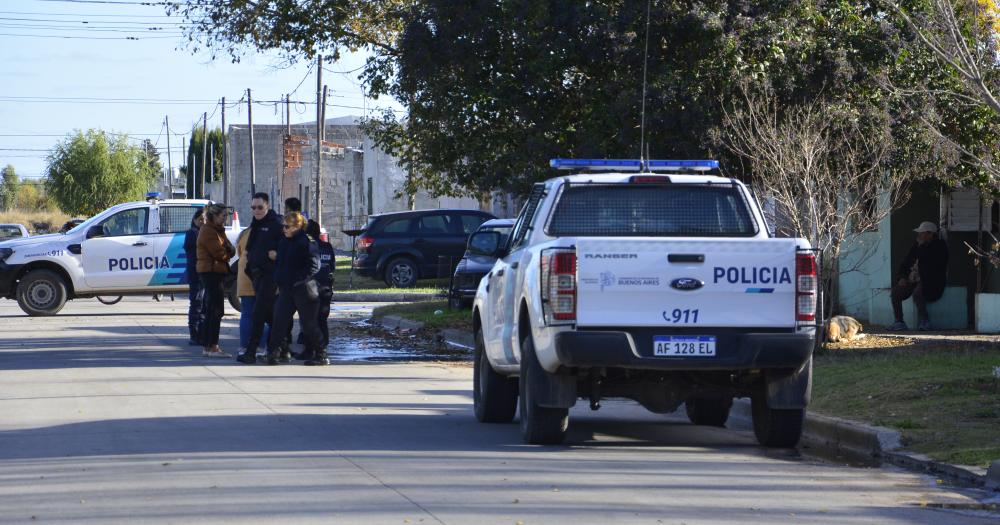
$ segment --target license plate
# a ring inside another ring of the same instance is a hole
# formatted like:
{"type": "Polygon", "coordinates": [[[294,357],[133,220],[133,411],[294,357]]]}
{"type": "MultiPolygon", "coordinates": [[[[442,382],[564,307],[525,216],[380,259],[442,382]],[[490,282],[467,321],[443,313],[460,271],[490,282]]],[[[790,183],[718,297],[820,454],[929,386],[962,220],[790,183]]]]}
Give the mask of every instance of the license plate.
{"type": "Polygon", "coordinates": [[[712,357],[716,355],[716,340],[715,336],[654,336],[654,356],[667,357],[712,357]]]}

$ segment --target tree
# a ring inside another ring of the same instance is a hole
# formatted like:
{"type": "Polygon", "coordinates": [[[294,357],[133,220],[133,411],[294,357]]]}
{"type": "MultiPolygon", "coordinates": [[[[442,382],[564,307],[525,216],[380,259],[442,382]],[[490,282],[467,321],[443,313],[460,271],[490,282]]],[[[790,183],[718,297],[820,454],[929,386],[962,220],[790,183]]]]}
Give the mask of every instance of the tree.
{"type": "MultiPolygon", "coordinates": [[[[202,127],[195,125],[192,129],[188,152],[190,158],[185,160],[190,163],[190,169],[184,168],[187,184],[187,198],[196,198],[196,190],[200,193],[203,189],[202,184],[206,179],[205,175],[208,168],[202,164],[203,156],[204,132],[202,127]],[[197,175],[197,187],[196,189],[192,175],[197,175]]],[[[208,151],[210,156],[209,165],[212,169],[212,176],[206,180],[209,182],[222,180],[223,166],[223,134],[222,129],[217,127],[208,131],[208,151]]]]}
{"type": "Polygon", "coordinates": [[[150,139],[143,139],[141,146],[144,161],[148,170],[157,176],[165,171],[160,161],[160,153],[150,139]]]}
{"type": "Polygon", "coordinates": [[[8,211],[14,206],[19,182],[19,178],[13,165],[8,164],[0,173],[2,176],[2,181],[0,181],[0,211],[8,211]]]}
{"type": "Polygon", "coordinates": [[[908,199],[908,186],[916,173],[892,171],[892,157],[896,150],[886,113],[860,114],[848,104],[824,97],[791,106],[782,105],[770,88],[745,85],[740,87],[743,98],[725,111],[719,139],[726,148],[741,159],[754,175],[753,182],[766,202],[773,203],[776,219],[772,221],[786,235],[807,237],[813,247],[821,250],[829,305],[836,305],[837,278],[843,271],[855,268],[840,268],[841,246],[864,232],[876,229],[881,221],[908,199]]]}
{"type": "Polygon", "coordinates": [[[93,215],[113,205],[128,201],[141,199],[158,174],[151,168],[143,148],[130,144],[126,135],[112,135],[100,130],[91,129],[86,132],[77,131],[55,146],[48,156],[46,189],[63,211],[73,215],[93,215]]]}
{"type": "MultiPolygon", "coordinates": [[[[745,81],[767,80],[781,106],[795,106],[823,95],[861,114],[887,115],[894,147],[893,173],[943,174],[953,158],[929,162],[926,152],[942,150],[924,131],[919,120],[937,109],[931,105],[909,106],[889,96],[882,80],[905,86],[915,84],[923,70],[912,65],[926,66],[925,54],[910,50],[904,38],[905,21],[890,16],[886,0],[860,3],[835,0],[732,2],[652,2],[648,18],[645,3],[614,0],[579,2],[575,0],[467,2],[444,0],[336,0],[298,3],[207,0],[182,9],[194,24],[191,38],[232,55],[245,48],[276,49],[298,58],[341,47],[366,47],[374,52],[361,76],[371,96],[390,96],[406,104],[408,113],[403,121],[390,112],[366,121],[365,128],[379,147],[397,156],[409,175],[410,191],[423,187],[440,194],[484,194],[496,189],[523,193],[533,182],[553,176],[547,161],[553,157],[637,157],[642,142],[654,158],[720,157],[727,174],[750,180],[754,174],[713,138],[721,127],[725,110],[739,101],[738,86],[745,81]],[[644,51],[648,31],[648,61],[644,51]]],[[[970,115],[958,108],[949,122],[962,122],[970,115]]]]}
{"type": "Polygon", "coordinates": [[[934,60],[934,65],[947,73],[950,82],[924,82],[912,87],[892,86],[900,98],[909,101],[930,99],[938,111],[937,118],[922,118],[923,124],[955,150],[957,155],[967,169],[957,178],[994,192],[1000,191],[1000,160],[995,156],[1000,143],[1000,65],[996,60],[1000,49],[1000,10],[994,0],[928,0],[924,6],[905,6],[900,2],[891,2],[891,7],[912,32],[911,49],[930,53],[934,60]]]}

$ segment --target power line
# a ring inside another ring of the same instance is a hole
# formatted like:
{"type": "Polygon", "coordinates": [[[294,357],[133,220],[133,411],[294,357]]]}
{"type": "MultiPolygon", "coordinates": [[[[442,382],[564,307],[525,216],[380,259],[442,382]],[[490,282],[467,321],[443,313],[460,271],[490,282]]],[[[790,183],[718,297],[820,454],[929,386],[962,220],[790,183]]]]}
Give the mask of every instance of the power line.
{"type": "Polygon", "coordinates": [[[94,24],[117,25],[144,25],[148,24],[167,25],[174,25],[183,26],[188,24],[184,22],[148,21],[128,21],[124,20],[104,21],[72,20],[33,18],[11,17],[1,16],[0,20],[16,21],[21,22],[37,22],[67,24],[84,24],[88,26],[94,24]]]}
{"type": "Polygon", "coordinates": [[[27,34],[0,33],[0,36],[7,36],[23,38],[42,38],[65,39],[98,40],[138,40],[161,39],[169,38],[174,39],[180,38],[184,35],[172,36],[144,36],[140,37],[134,36],[110,37],[71,36],[67,35],[49,35],[27,34]]]}
{"type": "Polygon", "coordinates": [[[156,15],[152,14],[146,15],[118,14],[81,13],[62,13],[40,12],[6,11],[0,11],[0,14],[13,15],[20,15],[37,16],[41,15],[48,16],[71,16],[75,17],[79,16],[96,17],[121,18],[163,18],[174,19],[178,18],[168,15],[156,15]]]}

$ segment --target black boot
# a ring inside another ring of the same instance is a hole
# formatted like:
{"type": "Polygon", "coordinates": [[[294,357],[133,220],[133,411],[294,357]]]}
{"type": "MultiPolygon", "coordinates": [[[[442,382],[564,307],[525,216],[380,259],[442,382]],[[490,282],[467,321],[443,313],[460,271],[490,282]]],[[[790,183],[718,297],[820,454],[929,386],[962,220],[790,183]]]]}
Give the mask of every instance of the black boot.
{"type": "Polygon", "coordinates": [[[287,342],[279,348],[279,361],[285,364],[290,363],[292,359],[292,353],[287,342]]]}
{"type": "Polygon", "coordinates": [[[203,346],[200,341],[199,331],[197,327],[189,324],[189,339],[188,346],[203,346]]]}
{"type": "Polygon", "coordinates": [[[267,352],[266,363],[271,366],[278,365],[279,363],[279,351],[276,349],[271,349],[269,348],[267,352]]]}
{"type": "Polygon", "coordinates": [[[244,364],[249,364],[251,365],[256,363],[256,350],[251,348],[247,348],[243,353],[237,356],[237,361],[244,364]]]}
{"type": "Polygon", "coordinates": [[[314,351],[312,358],[304,363],[305,366],[325,366],[330,364],[327,354],[325,350],[314,351]]]}

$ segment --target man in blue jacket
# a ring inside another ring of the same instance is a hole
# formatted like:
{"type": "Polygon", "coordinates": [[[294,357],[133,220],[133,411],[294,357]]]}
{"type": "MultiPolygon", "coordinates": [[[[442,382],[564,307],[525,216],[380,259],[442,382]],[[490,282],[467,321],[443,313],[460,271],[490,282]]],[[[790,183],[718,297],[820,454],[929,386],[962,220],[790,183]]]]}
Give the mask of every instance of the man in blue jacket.
{"type": "Polygon", "coordinates": [[[250,338],[244,353],[237,357],[238,361],[245,364],[254,364],[256,360],[256,350],[263,336],[264,326],[272,321],[277,287],[274,280],[275,261],[279,244],[282,238],[282,218],[274,210],[270,209],[268,193],[258,192],[253,195],[251,209],[253,217],[246,249],[247,260],[245,272],[251,279],[256,297],[253,314],[250,338]]]}

